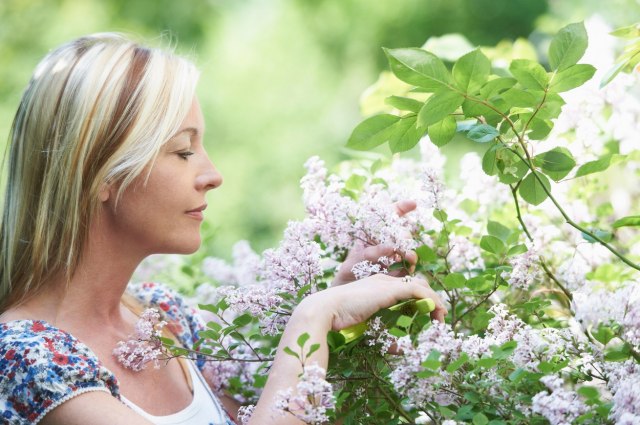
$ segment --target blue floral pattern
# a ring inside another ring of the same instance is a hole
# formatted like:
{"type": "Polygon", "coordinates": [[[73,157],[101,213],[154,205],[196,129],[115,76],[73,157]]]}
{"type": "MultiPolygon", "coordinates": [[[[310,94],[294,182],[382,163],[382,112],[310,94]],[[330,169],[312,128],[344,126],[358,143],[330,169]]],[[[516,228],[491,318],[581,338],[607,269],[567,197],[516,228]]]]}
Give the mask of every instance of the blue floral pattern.
{"type": "MultiPolygon", "coordinates": [[[[50,411],[64,402],[80,394],[90,391],[105,391],[120,401],[119,385],[116,378],[87,346],[69,334],[43,321],[18,320],[0,324],[0,418],[3,424],[21,425],[37,423],[50,411]]],[[[158,308],[171,331],[185,347],[192,347],[197,339],[198,331],[204,328],[202,320],[192,308],[175,291],[156,283],[144,283],[137,285],[130,285],[129,290],[143,305],[158,308]]],[[[195,363],[201,370],[206,361],[201,356],[195,363]]],[[[228,423],[234,424],[229,418],[228,423]]]]}

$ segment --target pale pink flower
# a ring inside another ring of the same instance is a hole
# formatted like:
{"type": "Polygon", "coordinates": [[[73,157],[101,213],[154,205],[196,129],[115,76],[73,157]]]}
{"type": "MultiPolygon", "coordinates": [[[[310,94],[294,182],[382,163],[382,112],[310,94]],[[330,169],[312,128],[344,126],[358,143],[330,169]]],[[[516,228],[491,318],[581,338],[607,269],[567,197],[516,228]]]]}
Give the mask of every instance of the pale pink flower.
{"type": "Polygon", "coordinates": [[[247,425],[255,409],[255,405],[249,405],[247,406],[243,406],[238,409],[238,411],[237,418],[241,425],[247,425]]]}
{"type": "Polygon", "coordinates": [[[564,381],[560,378],[553,375],[542,377],[540,380],[550,391],[543,391],[535,395],[532,400],[532,408],[533,412],[540,414],[546,418],[553,425],[571,425],[575,419],[588,411],[588,406],[583,402],[575,391],[568,390],[564,388],[564,381]]]}
{"type": "Polygon", "coordinates": [[[278,411],[290,413],[302,421],[313,425],[326,423],[329,419],[327,415],[327,411],[335,407],[335,399],[332,387],[325,379],[325,370],[316,364],[304,366],[302,375],[300,377],[294,393],[293,389],[282,390],[278,392],[274,409],[278,411]]]}
{"type": "Polygon", "coordinates": [[[381,273],[385,274],[389,271],[380,264],[371,262],[367,260],[364,260],[353,265],[351,270],[353,274],[357,280],[376,274],[381,273]]]}
{"type": "Polygon", "coordinates": [[[129,337],[127,341],[119,341],[116,348],[113,350],[113,354],[120,363],[125,367],[136,371],[140,371],[146,368],[147,363],[153,361],[156,368],[158,368],[161,357],[166,354],[160,339],[162,328],[166,325],[166,321],[160,321],[160,315],[157,309],[146,309],[142,314],[135,326],[135,335],[129,337]]]}
{"type": "Polygon", "coordinates": [[[513,269],[509,272],[503,272],[502,277],[507,280],[510,285],[518,289],[526,290],[539,279],[540,273],[540,268],[538,263],[539,259],[538,251],[534,244],[524,253],[513,257],[509,261],[513,269]]]}

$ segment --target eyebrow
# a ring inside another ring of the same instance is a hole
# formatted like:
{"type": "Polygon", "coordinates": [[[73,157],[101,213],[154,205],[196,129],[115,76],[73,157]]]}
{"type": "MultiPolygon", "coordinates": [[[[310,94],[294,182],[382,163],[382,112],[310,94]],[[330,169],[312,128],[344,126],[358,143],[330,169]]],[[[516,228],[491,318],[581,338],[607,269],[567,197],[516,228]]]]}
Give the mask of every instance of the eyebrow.
{"type": "Polygon", "coordinates": [[[174,138],[182,134],[183,133],[191,133],[192,136],[197,136],[199,133],[198,129],[194,127],[188,127],[180,130],[171,137],[174,138]]]}

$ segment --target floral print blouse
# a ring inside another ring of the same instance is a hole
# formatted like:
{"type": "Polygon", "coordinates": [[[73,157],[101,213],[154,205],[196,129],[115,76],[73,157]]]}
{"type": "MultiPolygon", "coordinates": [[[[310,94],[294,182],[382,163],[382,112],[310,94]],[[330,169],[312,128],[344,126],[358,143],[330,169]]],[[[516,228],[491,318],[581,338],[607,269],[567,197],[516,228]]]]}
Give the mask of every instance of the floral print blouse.
{"type": "MultiPolygon", "coordinates": [[[[43,321],[16,320],[0,324],[0,423],[20,425],[37,423],[49,412],[69,399],[88,391],[104,391],[121,401],[117,379],[87,346],[69,334],[43,321]]],[[[185,347],[192,347],[196,340],[198,331],[204,328],[202,320],[180,295],[163,285],[155,283],[144,283],[129,286],[128,290],[145,306],[159,309],[167,322],[167,326],[185,347]]],[[[194,362],[201,371],[205,363],[202,356],[194,362]]]]}

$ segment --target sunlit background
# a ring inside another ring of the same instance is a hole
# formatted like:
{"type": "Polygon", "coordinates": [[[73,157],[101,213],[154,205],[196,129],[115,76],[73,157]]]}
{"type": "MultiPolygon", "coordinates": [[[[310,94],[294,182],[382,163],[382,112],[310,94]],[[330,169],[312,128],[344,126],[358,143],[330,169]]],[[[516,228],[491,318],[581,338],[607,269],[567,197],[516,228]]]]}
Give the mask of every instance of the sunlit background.
{"type": "Polygon", "coordinates": [[[217,0],[0,0],[0,138],[4,144],[21,92],[38,60],[52,47],[88,32],[121,31],[156,45],[175,45],[178,51],[193,58],[203,71],[199,94],[208,127],[206,144],[210,155],[226,179],[223,186],[209,195],[206,253],[228,258],[233,242],[246,238],[258,252],[274,244],[288,220],[303,216],[298,181],[304,172],[303,164],[310,155],[320,155],[330,166],[353,155],[343,147],[353,127],[362,119],[358,98],[387,66],[381,47],[421,46],[429,37],[459,32],[476,45],[494,45],[504,39],[526,38],[541,46],[549,35],[567,23],[598,14],[614,28],[640,21],[640,2],[633,0],[407,0],[217,0]]]}

